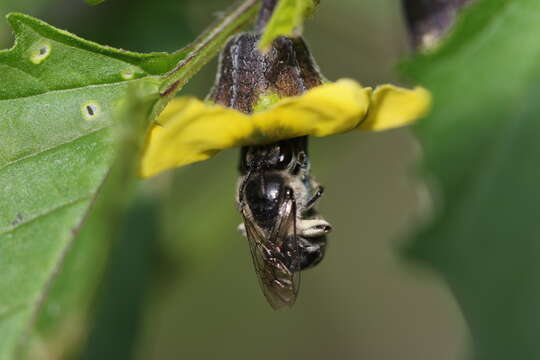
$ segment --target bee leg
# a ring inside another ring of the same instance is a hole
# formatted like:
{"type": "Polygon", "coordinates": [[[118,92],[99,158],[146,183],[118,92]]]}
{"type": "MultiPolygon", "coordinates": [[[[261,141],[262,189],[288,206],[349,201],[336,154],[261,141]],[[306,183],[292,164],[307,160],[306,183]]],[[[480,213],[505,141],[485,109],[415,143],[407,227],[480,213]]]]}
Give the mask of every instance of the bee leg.
{"type": "Polygon", "coordinates": [[[326,235],[325,237],[324,235],[319,237],[313,238],[300,238],[299,243],[300,259],[299,264],[300,270],[304,270],[312,267],[316,265],[321,262],[324,257],[327,243],[326,235]]]}
{"type": "Polygon", "coordinates": [[[322,196],[324,193],[324,187],[319,185],[315,193],[312,197],[312,198],[307,201],[305,208],[306,210],[310,210],[322,196]]]}
{"type": "Polygon", "coordinates": [[[242,223],[238,225],[237,230],[243,235],[241,236],[247,237],[247,235],[245,225],[246,224],[242,223]]]}
{"type": "Polygon", "coordinates": [[[332,229],[331,225],[325,220],[321,218],[316,219],[306,220],[301,221],[296,225],[298,226],[297,230],[299,235],[306,238],[314,238],[319,237],[325,235],[331,231],[332,229]]]}

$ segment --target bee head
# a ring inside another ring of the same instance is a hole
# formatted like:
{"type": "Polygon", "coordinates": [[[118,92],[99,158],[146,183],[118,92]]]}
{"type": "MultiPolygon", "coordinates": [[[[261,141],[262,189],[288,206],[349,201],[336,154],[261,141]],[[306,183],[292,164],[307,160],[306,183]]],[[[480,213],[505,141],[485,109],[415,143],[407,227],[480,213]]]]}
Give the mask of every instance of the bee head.
{"type": "Polygon", "coordinates": [[[306,137],[302,137],[294,139],[279,142],[269,145],[259,146],[243,147],[241,151],[239,170],[243,176],[252,171],[279,171],[288,170],[292,173],[296,173],[298,167],[306,165],[307,159],[305,151],[307,139],[306,137]]]}

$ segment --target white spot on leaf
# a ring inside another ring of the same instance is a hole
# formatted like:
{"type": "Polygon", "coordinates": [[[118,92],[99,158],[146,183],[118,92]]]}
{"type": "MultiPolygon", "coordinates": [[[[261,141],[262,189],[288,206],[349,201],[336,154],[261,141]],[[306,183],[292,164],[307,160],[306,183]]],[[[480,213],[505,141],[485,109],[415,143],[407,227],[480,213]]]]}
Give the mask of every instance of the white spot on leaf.
{"type": "Polygon", "coordinates": [[[128,80],[133,79],[135,75],[135,71],[132,69],[126,69],[121,72],[121,76],[124,80],[128,80]]]}
{"type": "Polygon", "coordinates": [[[97,119],[100,115],[101,113],[101,109],[98,103],[97,103],[93,101],[92,101],[84,103],[81,107],[81,111],[83,116],[85,120],[89,120],[88,121],[97,119]]]}
{"type": "Polygon", "coordinates": [[[35,64],[41,64],[51,53],[52,48],[50,43],[46,42],[42,42],[34,46],[30,57],[30,61],[35,64]]]}

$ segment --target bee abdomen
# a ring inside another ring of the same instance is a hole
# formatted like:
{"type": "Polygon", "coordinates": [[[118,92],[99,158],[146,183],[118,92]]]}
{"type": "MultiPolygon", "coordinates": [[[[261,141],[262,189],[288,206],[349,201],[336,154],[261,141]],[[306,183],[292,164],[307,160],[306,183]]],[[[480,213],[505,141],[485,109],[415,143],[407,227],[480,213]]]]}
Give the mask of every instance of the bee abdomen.
{"type": "Polygon", "coordinates": [[[299,245],[300,259],[299,263],[301,271],[315,266],[321,262],[324,257],[326,249],[327,243],[327,239],[326,235],[324,235],[314,238],[299,238],[299,245]]]}

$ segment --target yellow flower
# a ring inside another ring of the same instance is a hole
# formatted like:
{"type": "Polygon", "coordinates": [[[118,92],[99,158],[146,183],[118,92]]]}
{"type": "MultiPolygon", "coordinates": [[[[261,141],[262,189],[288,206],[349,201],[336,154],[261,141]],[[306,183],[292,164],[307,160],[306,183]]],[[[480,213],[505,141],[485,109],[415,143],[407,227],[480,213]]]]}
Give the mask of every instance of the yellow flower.
{"type": "Polygon", "coordinates": [[[140,175],[145,178],[150,177],[169,169],[183,166],[210,158],[222,150],[240,146],[265,144],[306,135],[320,137],[338,134],[353,130],[379,131],[407,125],[426,114],[431,105],[431,94],[425,89],[420,87],[410,90],[390,85],[382,85],[373,90],[368,87],[363,87],[353,80],[345,79],[332,83],[326,83],[311,89],[299,96],[282,98],[268,108],[249,115],[233,109],[209,103],[190,97],[177,98],[170,103],[152,127],[147,138],[141,161],[140,175]]]}

